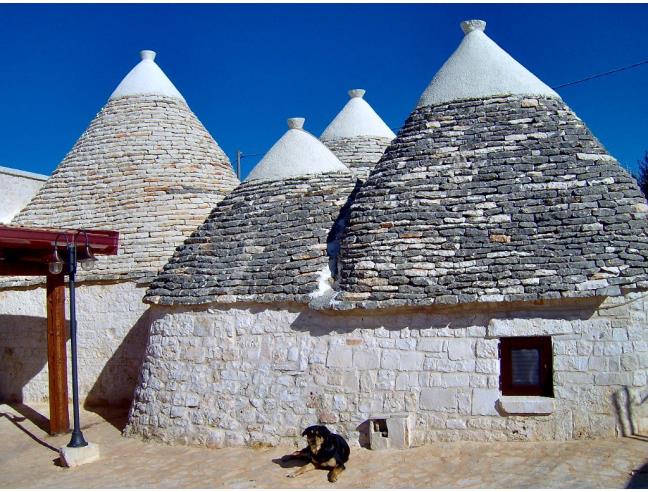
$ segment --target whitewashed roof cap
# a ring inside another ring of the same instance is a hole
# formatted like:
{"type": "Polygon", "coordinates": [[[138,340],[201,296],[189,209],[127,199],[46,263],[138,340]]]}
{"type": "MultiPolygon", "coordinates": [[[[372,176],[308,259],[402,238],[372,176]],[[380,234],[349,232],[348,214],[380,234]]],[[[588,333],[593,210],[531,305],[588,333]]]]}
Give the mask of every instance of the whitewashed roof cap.
{"type": "Polygon", "coordinates": [[[481,20],[468,20],[460,23],[465,35],[459,46],[436,74],[418,101],[417,107],[439,104],[456,100],[484,98],[500,95],[522,95],[551,97],[560,99],[559,95],[514,59],[484,33],[486,23],[481,20]]]}
{"type": "Polygon", "coordinates": [[[351,138],[361,136],[368,136],[385,137],[391,139],[395,138],[395,134],[385,123],[369,104],[363,98],[365,93],[365,89],[353,89],[348,92],[350,99],[343,108],[326,128],[320,137],[323,140],[332,140],[346,138],[351,138]]]}
{"type": "Polygon", "coordinates": [[[289,118],[288,123],[289,129],[271,148],[249,174],[245,181],[261,179],[280,179],[311,174],[321,174],[326,172],[343,171],[348,171],[347,167],[323,144],[315,137],[307,131],[303,130],[304,118],[289,118]]]}
{"type": "Polygon", "coordinates": [[[160,95],[186,101],[174,85],[166,75],[154,61],[156,53],[150,50],[143,50],[140,52],[141,60],[124,78],[109,98],[111,100],[127,96],[142,95],[160,95]]]}

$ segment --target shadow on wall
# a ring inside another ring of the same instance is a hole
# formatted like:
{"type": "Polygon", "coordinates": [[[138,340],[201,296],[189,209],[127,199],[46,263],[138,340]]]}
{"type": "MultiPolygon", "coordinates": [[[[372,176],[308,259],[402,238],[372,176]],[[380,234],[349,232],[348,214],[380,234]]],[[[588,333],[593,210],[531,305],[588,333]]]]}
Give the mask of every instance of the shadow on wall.
{"type": "Polygon", "coordinates": [[[644,388],[629,388],[626,386],[615,392],[612,396],[618,426],[623,436],[637,438],[644,440],[648,440],[648,436],[642,434],[645,430],[642,421],[648,418],[648,391],[644,388]]]}
{"type": "Polygon", "coordinates": [[[147,347],[151,325],[159,315],[153,313],[154,309],[148,308],[140,317],[124,338],[117,349],[104,366],[93,386],[88,393],[84,402],[84,409],[92,410],[121,431],[126,423],[128,410],[132,402],[147,347]]]}
{"type": "Polygon", "coordinates": [[[566,320],[582,320],[591,318],[596,313],[596,305],[583,304],[574,306],[538,307],[531,305],[520,307],[501,307],[489,310],[486,306],[469,306],[449,307],[443,311],[426,309],[394,311],[387,310],[368,313],[363,313],[357,310],[337,313],[287,307],[282,306],[281,309],[300,313],[290,327],[297,331],[309,332],[311,336],[325,336],[334,332],[340,334],[349,333],[357,329],[372,329],[383,328],[390,331],[399,331],[404,329],[453,328],[467,328],[473,326],[487,326],[492,318],[505,319],[529,319],[536,318],[566,320]]]}
{"type": "MultiPolygon", "coordinates": [[[[0,315],[0,400],[6,402],[23,402],[23,389],[34,377],[47,366],[47,318],[39,317],[15,315],[0,315]]],[[[46,375],[43,380],[46,389],[48,384],[48,379],[46,375]]]]}

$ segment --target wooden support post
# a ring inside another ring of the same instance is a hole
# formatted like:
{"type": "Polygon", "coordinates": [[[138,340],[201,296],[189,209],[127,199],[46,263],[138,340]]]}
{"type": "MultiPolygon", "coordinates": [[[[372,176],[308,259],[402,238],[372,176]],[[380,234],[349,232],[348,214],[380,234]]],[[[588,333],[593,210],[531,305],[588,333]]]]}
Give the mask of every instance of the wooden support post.
{"type": "Polygon", "coordinates": [[[49,384],[50,428],[50,435],[68,432],[70,428],[68,401],[67,368],[65,312],[65,290],[64,275],[47,275],[47,341],[49,384]]]}

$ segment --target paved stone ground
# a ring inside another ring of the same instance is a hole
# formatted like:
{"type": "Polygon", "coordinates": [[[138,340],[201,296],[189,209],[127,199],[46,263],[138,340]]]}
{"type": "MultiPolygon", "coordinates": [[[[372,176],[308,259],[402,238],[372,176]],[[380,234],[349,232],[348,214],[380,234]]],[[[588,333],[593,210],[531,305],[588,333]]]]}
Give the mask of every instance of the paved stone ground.
{"type": "Polygon", "coordinates": [[[59,466],[56,448],[69,442],[69,435],[49,436],[45,431],[47,406],[0,405],[0,487],[19,488],[338,488],[584,488],[648,487],[648,438],[640,438],[573,442],[455,443],[442,443],[401,451],[376,451],[353,449],[347,470],[336,484],[328,484],[325,471],[315,471],[293,479],[286,478],[287,469],[273,461],[294,449],[286,447],[259,449],[210,449],[166,445],[121,437],[119,429],[124,425],[124,415],[81,411],[81,421],[85,438],[100,445],[102,456],[100,461],[73,469],[59,466]]]}

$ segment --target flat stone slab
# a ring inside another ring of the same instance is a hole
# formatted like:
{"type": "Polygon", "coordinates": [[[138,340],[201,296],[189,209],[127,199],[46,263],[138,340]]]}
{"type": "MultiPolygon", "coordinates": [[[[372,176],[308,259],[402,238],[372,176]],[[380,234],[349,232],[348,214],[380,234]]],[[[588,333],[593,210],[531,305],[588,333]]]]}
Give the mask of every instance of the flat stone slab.
{"type": "Polygon", "coordinates": [[[552,398],[535,396],[504,396],[499,398],[498,403],[500,409],[507,414],[511,415],[520,414],[524,415],[533,414],[540,414],[547,415],[553,413],[554,407],[554,399],[552,398]]]}
{"type": "Polygon", "coordinates": [[[93,462],[98,460],[100,457],[99,445],[92,443],[88,443],[87,446],[79,447],[69,447],[67,446],[60,448],[60,457],[63,464],[68,467],[74,467],[93,462]]]}

